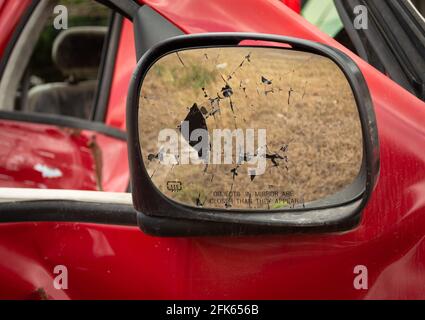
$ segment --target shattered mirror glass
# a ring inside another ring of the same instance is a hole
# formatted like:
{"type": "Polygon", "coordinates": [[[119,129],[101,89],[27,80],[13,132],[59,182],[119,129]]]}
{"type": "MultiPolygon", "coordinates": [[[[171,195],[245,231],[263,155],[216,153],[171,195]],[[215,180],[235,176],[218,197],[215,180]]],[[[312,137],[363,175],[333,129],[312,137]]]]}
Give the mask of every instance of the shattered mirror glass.
{"type": "Polygon", "coordinates": [[[193,49],[171,53],[158,60],[149,70],[141,88],[139,106],[139,134],[144,164],[155,186],[169,198],[179,203],[194,207],[235,210],[270,210],[302,208],[312,202],[333,196],[353,184],[359,175],[363,157],[362,132],[357,106],[350,86],[346,77],[336,64],[329,59],[315,54],[280,48],[262,47],[225,47],[217,48],[193,49]]]}

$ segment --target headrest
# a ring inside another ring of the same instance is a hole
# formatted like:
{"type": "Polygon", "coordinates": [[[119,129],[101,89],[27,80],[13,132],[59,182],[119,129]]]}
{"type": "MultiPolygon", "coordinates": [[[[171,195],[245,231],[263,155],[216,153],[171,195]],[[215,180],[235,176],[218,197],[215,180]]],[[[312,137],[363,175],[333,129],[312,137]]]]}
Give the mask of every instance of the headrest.
{"type": "Polygon", "coordinates": [[[77,79],[92,79],[96,78],[101,60],[103,48],[107,32],[107,27],[73,27],[61,32],[54,41],[52,51],[52,58],[56,65],[65,76],[72,76],[77,79]]]}

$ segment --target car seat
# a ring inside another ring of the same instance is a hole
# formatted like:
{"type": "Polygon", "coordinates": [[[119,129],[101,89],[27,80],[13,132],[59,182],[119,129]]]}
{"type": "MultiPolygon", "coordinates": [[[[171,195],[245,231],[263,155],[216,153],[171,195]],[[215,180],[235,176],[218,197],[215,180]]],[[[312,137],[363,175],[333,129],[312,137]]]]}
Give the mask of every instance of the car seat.
{"type": "Polygon", "coordinates": [[[29,91],[28,96],[28,111],[33,112],[53,114],[89,119],[91,115],[95,95],[98,82],[97,78],[104,44],[107,32],[107,27],[74,27],[60,33],[53,43],[52,52],[52,58],[54,63],[66,78],[66,82],[54,83],[50,83],[36,86],[29,91]]]}

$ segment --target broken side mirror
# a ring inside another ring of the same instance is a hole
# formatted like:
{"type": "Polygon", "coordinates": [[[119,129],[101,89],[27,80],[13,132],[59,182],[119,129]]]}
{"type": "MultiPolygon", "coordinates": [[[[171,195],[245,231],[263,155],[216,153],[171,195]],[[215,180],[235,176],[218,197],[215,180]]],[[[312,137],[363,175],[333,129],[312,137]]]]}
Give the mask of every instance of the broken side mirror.
{"type": "Polygon", "coordinates": [[[129,95],[128,112],[129,147],[134,205],[137,212],[139,225],[147,233],[162,236],[236,235],[291,232],[334,231],[348,230],[356,225],[376,183],[379,172],[379,148],[375,118],[369,91],[359,68],[347,55],[330,47],[298,39],[267,35],[226,33],[201,35],[181,36],[164,41],[143,56],[134,75],[129,95]]]}

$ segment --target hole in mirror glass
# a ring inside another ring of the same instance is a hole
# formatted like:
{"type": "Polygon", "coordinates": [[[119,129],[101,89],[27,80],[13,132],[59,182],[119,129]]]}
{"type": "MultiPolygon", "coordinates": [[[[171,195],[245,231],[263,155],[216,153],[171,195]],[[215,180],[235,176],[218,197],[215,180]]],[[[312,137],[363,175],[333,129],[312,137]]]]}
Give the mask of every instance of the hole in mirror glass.
{"type": "Polygon", "coordinates": [[[341,69],[330,59],[315,54],[286,49],[251,47],[224,47],[218,48],[192,49],[171,53],[158,60],[147,73],[141,89],[139,105],[139,133],[144,163],[154,185],[167,197],[181,204],[201,208],[240,210],[278,210],[304,207],[309,203],[330,197],[353,184],[359,175],[363,157],[362,130],[356,103],[350,84],[341,69]]]}

